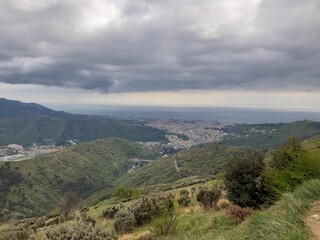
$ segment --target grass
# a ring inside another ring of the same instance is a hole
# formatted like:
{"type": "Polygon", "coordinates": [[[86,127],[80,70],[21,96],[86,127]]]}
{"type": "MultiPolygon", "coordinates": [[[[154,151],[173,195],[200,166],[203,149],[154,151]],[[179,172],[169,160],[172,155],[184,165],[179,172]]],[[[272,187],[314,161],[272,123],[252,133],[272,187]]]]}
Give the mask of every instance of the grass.
{"type": "Polygon", "coordinates": [[[174,239],[178,240],[197,239],[206,239],[247,240],[308,240],[312,237],[303,220],[305,214],[311,206],[313,202],[320,199],[320,180],[311,180],[298,187],[294,192],[285,194],[281,200],[271,208],[254,213],[251,217],[241,224],[237,225],[225,216],[224,211],[213,211],[204,212],[200,210],[181,215],[178,220],[176,231],[174,235],[160,237],[159,239],[174,239]]]}
{"type": "Polygon", "coordinates": [[[292,193],[284,194],[283,198],[274,206],[266,210],[257,213],[252,216],[247,223],[241,234],[241,239],[251,239],[274,240],[288,240],[286,239],[299,240],[310,239],[311,236],[309,231],[306,227],[303,218],[308,209],[310,208],[312,203],[320,198],[320,180],[310,180],[299,187],[292,193]]]}
{"type": "MultiPolygon", "coordinates": [[[[281,200],[271,207],[267,209],[259,211],[255,213],[241,224],[237,224],[226,216],[223,210],[213,210],[205,211],[193,200],[193,204],[189,207],[178,209],[179,213],[178,221],[173,234],[166,236],[160,236],[156,239],[165,240],[173,239],[178,240],[187,240],[192,239],[203,240],[207,239],[228,240],[301,240],[308,240],[312,237],[310,232],[303,220],[307,211],[311,208],[312,203],[320,199],[320,180],[310,180],[297,188],[294,192],[290,193],[284,194],[281,200]]],[[[115,204],[116,199],[108,199],[90,208],[88,215],[95,218],[97,222],[97,226],[111,232],[113,225],[113,220],[106,220],[101,216],[102,210],[115,204]]],[[[140,236],[149,232],[152,227],[152,223],[141,227],[135,228],[133,233],[118,237],[121,239],[139,239],[140,236]]],[[[39,229],[35,239],[43,239],[44,233],[56,226],[49,226],[39,229]]],[[[75,221],[71,219],[63,224],[70,227],[75,221]]],[[[76,211],[72,214],[76,216],[80,212],[76,211]]],[[[131,205],[129,201],[126,205],[131,205]]]]}

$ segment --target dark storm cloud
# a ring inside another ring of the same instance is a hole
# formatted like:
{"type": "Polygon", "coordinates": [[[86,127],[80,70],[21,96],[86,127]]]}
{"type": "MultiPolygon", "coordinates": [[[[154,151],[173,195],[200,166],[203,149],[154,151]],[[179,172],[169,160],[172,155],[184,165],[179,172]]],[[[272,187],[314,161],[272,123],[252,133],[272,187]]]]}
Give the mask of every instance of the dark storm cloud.
{"type": "Polygon", "coordinates": [[[318,0],[281,0],[268,0],[264,1],[254,0],[237,1],[229,0],[206,0],[202,1],[188,0],[166,1],[140,0],[136,1],[122,0],[86,0],[82,1],[70,0],[5,0],[0,2],[0,81],[13,84],[35,84],[96,90],[106,92],[149,91],[165,90],[237,88],[252,89],[292,89],[301,90],[320,89],[320,43],[320,5],[318,0]]]}

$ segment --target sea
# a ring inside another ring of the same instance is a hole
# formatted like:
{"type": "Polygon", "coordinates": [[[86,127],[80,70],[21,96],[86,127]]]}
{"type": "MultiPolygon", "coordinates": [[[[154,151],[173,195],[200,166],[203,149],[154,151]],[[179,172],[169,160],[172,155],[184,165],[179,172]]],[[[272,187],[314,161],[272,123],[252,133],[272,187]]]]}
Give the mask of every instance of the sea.
{"type": "Polygon", "coordinates": [[[65,106],[64,109],[57,109],[77,114],[104,115],[104,116],[117,117],[127,119],[168,119],[191,120],[205,120],[216,121],[226,123],[246,123],[250,124],[257,123],[285,123],[304,120],[316,121],[320,121],[320,112],[314,111],[306,111],[288,110],[252,108],[226,107],[151,107],[129,106],[100,106],[91,105],[89,106],[65,106]]]}

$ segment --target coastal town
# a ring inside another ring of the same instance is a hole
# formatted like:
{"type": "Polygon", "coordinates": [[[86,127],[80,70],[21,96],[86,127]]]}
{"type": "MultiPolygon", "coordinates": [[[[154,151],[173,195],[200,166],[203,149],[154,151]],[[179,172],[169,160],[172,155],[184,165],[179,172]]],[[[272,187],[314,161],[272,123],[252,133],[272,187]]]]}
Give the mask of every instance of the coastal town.
{"type": "MultiPolygon", "coordinates": [[[[215,121],[193,120],[182,120],[172,119],[168,120],[162,119],[138,119],[141,121],[147,126],[165,131],[168,143],[164,144],[159,142],[149,142],[141,143],[149,147],[156,146],[161,146],[169,152],[164,152],[164,155],[175,152],[170,152],[170,149],[185,149],[198,144],[209,142],[219,142],[226,134],[222,129],[227,125],[215,121]]],[[[61,151],[66,146],[58,145],[38,145],[34,143],[32,146],[24,146],[16,144],[11,144],[4,146],[0,146],[0,161],[19,161],[28,159],[37,156],[54,152],[61,151]]],[[[68,144],[74,145],[77,144],[75,140],[67,140],[68,144]]]]}
{"type": "Polygon", "coordinates": [[[227,125],[216,121],[194,120],[185,120],[171,119],[167,120],[163,119],[151,119],[149,120],[144,120],[146,125],[154,128],[163,130],[167,132],[166,136],[169,141],[168,145],[173,147],[180,148],[186,148],[203,143],[210,142],[218,142],[223,138],[225,134],[222,129],[227,125]]]}

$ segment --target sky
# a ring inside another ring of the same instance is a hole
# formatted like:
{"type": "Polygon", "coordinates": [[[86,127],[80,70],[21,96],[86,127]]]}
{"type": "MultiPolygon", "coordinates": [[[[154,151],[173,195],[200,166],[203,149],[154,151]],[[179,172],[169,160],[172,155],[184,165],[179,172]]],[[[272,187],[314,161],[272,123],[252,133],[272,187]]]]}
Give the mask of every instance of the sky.
{"type": "Polygon", "coordinates": [[[320,111],[320,0],[314,0],[163,0],[0,0],[0,97],[52,105],[85,104],[138,106],[247,107],[320,111]]]}

